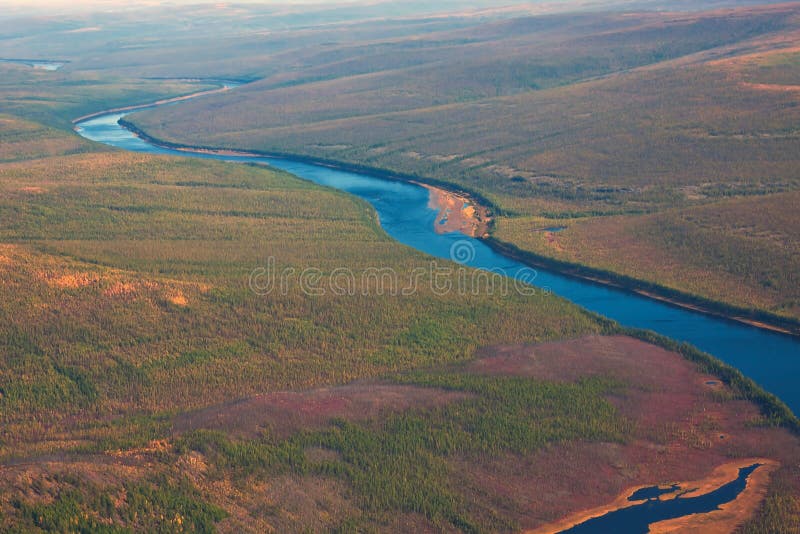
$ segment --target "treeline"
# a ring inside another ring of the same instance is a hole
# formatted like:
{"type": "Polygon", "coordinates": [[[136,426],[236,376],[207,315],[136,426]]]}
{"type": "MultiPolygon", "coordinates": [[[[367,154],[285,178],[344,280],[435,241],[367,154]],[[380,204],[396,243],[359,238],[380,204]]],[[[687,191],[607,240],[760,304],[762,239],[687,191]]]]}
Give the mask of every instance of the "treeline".
{"type": "MultiPolygon", "coordinates": [[[[172,480],[163,475],[136,482],[126,482],[117,487],[107,488],[88,482],[77,476],[66,474],[58,474],[53,478],[59,489],[53,495],[47,495],[50,499],[32,503],[17,498],[13,499],[14,518],[13,528],[8,523],[4,524],[14,531],[73,532],[111,534],[122,534],[135,532],[170,533],[216,533],[216,523],[228,516],[221,508],[205,502],[197,491],[187,479],[172,480]]],[[[50,493],[47,488],[39,487],[38,491],[46,494],[50,493]]],[[[0,527],[5,523],[5,518],[0,517],[0,527]]]]}

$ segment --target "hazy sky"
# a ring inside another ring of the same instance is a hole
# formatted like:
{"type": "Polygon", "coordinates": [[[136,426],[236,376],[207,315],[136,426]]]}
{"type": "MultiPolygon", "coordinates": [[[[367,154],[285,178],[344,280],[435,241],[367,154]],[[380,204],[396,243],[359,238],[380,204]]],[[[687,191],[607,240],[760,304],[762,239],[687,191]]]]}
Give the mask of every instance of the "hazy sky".
{"type": "MultiPolygon", "coordinates": [[[[309,5],[324,6],[347,5],[351,6],[383,4],[405,4],[404,0],[0,0],[0,18],[22,14],[29,15],[54,15],[71,12],[104,11],[121,9],[126,10],[149,7],[204,4],[209,5],[240,4],[281,5],[309,5]]],[[[465,0],[461,3],[457,0],[434,0],[429,3],[417,1],[411,3],[426,12],[437,11],[437,7],[448,11],[456,7],[497,7],[503,5],[526,3],[526,0],[465,0]]]]}
{"type": "MultiPolygon", "coordinates": [[[[0,9],[6,8],[23,9],[31,11],[38,10],[44,10],[55,7],[61,9],[68,8],[76,10],[100,7],[104,8],[169,5],[182,4],[202,4],[229,3],[224,0],[0,0],[0,9]]],[[[313,4],[328,5],[354,3],[356,2],[344,0],[232,0],[232,3],[249,3],[285,5],[290,4],[313,4]]],[[[374,2],[359,2],[363,3],[376,3],[374,2]]]]}
{"type": "Polygon", "coordinates": [[[52,15],[71,12],[103,11],[121,9],[129,10],[143,7],[172,6],[183,4],[241,4],[245,3],[267,5],[324,5],[331,6],[339,4],[367,4],[382,3],[381,1],[369,0],[0,0],[0,17],[17,14],[52,15]]]}
{"type": "Polygon", "coordinates": [[[235,3],[249,3],[285,5],[290,4],[328,4],[377,3],[368,1],[358,2],[343,0],[233,0],[229,2],[222,0],[0,0],[0,8],[6,6],[34,8],[61,7],[80,7],[113,6],[126,7],[140,5],[155,6],[159,5],[190,4],[235,3]]]}

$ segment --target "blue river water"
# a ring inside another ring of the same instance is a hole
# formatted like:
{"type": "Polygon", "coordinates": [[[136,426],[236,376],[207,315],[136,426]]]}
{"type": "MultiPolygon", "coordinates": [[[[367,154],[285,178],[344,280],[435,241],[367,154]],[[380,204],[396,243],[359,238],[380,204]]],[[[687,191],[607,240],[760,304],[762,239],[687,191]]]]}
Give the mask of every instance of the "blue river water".
{"type": "Polygon", "coordinates": [[[649,498],[642,503],[610,512],[602,516],[588,520],[564,531],[560,534],[601,534],[616,533],[647,534],[652,523],[674,519],[693,514],[704,514],[720,509],[721,505],[734,501],[745,488],[749,477],[760,465],[754,464],[740,469],[737,478],[707,493],[695,496],[690,493],[670,499],[649,498]]]}
{"type": "Polygon", "coordinates": [[[185,156],[229,161],[265,163],[316,183],[345,191],[367,200],[377,210],[382,226],[389,235],[400,242],[436,257],[450,259],[457,248],[464,253],[464,264],[480,269],[499,270],[513,277],[521,278],[592,311],[631,327],[651,330],[676,340],[688,342],[737,368],[767,390],[777,395],[796,413],[800,413],[800,339],[684,309],[628,292],[538,269],[532,281],[530,268],[493,250],[480,240],[459,234],[438,234],[435,230],[436,212],[429,207],[429,191],[419,185],[380,178],[307,163],[266,157],[228,156],[177,151],[151,145],[120,126],[117,121],[127,113],[110,113],[76,124],[76,131],[86,138],[131,151],[185,156]]]}
{"type": "Polygon", "coordinates": [[[32,68],[45,70],[48,71],[55,71],[64,66],[64,62],[58,62],[42,60],[33,60],[11,59],[0,59],[0,62],[13,63],[27,66],[32,68]]]}

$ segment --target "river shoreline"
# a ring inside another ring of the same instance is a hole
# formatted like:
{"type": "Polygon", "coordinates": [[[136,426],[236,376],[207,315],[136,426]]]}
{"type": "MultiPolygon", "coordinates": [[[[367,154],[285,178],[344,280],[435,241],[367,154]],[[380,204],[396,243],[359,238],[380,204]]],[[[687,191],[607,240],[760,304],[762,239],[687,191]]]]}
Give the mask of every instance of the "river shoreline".
{"type": "MultiPolygon", "coordinates": [[[[794,337],[800,337],[800,321],[759,310],[752,310],[686,293],[654,283],[583,265],[559,260],[520,249],[513,244],[497,239],[493,234],[493,221],[489,220],[487,233],[478,237],[494,250],[505,256],[535,268],[543,268],[568,277],[630,292],[680,308],[694,311],[752,327],[794,337]]],[[[118,123],[141,139],[158,147],[186,152],[220,155],[262,157],[285,159],[322,166],[342,171],[368,174],[378,178],[413,183],[427,187],[439,189],[446,193],[467,199],[487,217],[492,218],[499,210],[497,206],[482,195],[475,192],[455,187],[451,184],[438,180],[376,168],[321,158],[288,153],[259,151],[238,151],[213,147],[195,146],[170,142],[153,137],[132,123],[123,119],[118,123]]],[[[92,115],[96,116],[117,111],[113,110],[92,115]]]]}
{"type": "MultiPolygon", "coordinates": [[[[702,514],[695,514],[650,524],[651,532],[673,532],[679,529],[695,528],[699,530],[710,522],[714,523],[715,531],[721,531],[720,526],[733,531],[745,520],[753,515],[764,498],[773,473],[781,466],[772,459],[758,458],[754,459],[741,459],[718,466],[705,479],[688,482],[680,482],[676,484],[681,491],[678,495],[668,494],[654,499],[658,501],[672,500],[682,496],[685,491],[691,496],[705,495],[737,477],[740,468],[753,464],[761,465],[747,480],[746,489],[733,501],[722,506],[718,510],[702,514]]],[[[611,503],[595,508],[578,512],[551,524],[525,532],[525,534],[557,534],[613,512],[640,505],[644,500],[632,501],[628,498],[636,492],[651,486],[633,486],[624,491],[611,503]]]]}

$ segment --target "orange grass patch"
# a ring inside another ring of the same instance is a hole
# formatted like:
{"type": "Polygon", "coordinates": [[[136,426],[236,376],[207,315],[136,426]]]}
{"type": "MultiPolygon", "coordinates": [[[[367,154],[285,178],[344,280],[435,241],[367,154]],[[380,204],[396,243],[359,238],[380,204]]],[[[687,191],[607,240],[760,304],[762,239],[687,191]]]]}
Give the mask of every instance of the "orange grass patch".
{"type": "Polygon", "coordinates": [[[745,88],[761,91],[782,92],[800,92],[800,85],[787,85],[777,84],[755,83],[744,82],[739,85],[745,88]]]}
{"type": "Polygon", "coordinates": [[[189,302],[185,295],[181,292],[174,292],[169,294],[168,298],[169,302],[174,305],[181,306],[188,306],[189,302]]]}
{"type": "Polygon", "coordinates": [[[136,284],[117,281],[112,284],[111,286],[104,290],[103,294],[108,297],[126,297],[134,295],[139,291],[136,284]]]}
{"type": "Polygon", "coordinates": [[[44,281],[51,287],[62,289],[76,289],[86,287],[98,283],[101,278],[97,273],[85,272],[80,272],[65,274],[59,274],[40,272],[39,275],[40,279],[44,281]]]}

